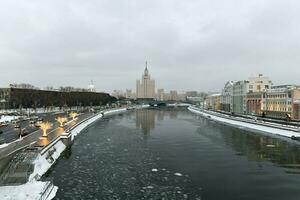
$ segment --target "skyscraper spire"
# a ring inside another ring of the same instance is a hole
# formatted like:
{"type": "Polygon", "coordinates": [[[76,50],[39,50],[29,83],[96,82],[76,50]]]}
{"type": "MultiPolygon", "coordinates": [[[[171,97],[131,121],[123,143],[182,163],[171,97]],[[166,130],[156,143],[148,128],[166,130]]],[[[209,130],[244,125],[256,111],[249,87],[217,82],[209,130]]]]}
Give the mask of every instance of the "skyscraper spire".
{"type": "Polygon", "coordinates": [[[149,72],[148,74],[147,62],[146,60],[146,63],[144,73],[145,76],[148,76],[149,72]]]}

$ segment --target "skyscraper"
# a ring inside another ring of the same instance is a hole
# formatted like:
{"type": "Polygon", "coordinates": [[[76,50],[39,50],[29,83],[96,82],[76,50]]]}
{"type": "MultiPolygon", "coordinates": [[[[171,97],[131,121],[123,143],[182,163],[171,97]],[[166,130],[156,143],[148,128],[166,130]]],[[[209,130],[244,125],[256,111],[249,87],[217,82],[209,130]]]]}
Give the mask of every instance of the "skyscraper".
{"type": "Polygon", "coordinates": [[[137,99],[155,99],[155,81],[151,79],[148,69],[147,62],[145,68],[144,73],[141,80],[137,80],[136,83],[136,89],[137,99]]]}

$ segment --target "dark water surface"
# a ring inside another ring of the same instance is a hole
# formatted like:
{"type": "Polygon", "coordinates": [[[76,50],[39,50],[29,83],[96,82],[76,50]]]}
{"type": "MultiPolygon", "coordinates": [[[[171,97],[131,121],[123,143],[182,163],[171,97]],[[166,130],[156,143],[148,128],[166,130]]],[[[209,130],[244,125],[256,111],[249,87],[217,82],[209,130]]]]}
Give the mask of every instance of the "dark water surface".
{"type": "Polygon", "coordinates": [[[46,177],[54,178],[54,184],[59,187],[56,199],[167,199],[235,200],[300,200],[300,146],[296,143],[290,143],[281,139],[277,139],[226,126],[202,118],[183,109],[169,109],[153,110],[149,109],[135,111],[115,116],[107,117],[99,121],[78,136],[73,144],[64,154],[57,163],[49,172],[46,177]]]}

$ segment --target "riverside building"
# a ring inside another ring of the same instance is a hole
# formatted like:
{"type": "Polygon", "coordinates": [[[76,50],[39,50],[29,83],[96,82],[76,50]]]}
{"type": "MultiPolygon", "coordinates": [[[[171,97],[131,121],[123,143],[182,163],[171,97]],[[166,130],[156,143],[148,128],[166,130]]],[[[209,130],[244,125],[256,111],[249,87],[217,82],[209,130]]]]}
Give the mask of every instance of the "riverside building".
{"type": "MultiPolygon", "coordinates": [[[[259,75],[255,77],[251,77],[247,80],[235,82],[233,86],[232,96],[233,94],[232,101],[232,112],[238,114],[247,114],[247,94],[250,93],[261,93],[265,92],[272,86],[272,82],[269,78],[264,76],[260,73],[259,75]]],[[[248,100],[252,102],[253,99],[248,100]]],[[[260,103],[263,102],[261,99],[260,103]]]]}
{"type": "Polygon", "coordinates": [[[205,100],[205,105],[207,109],[209,109],[217,111],[221,110],[221,94],[217,93],[219,94],[216,94],[208,95],[205,100]]]}
{"type": "Polygon", "coordinates": [[[293,103],[299,99],[300,97],[300,86],[292,85],[281,85],[277,86],[273,86],[271,89],[267,90],[266,97],[266,107],[264,111],[265,115],[269,117],[286,119],[287,118],[294,118],[293,105],[293,103]]]}
{"type": "Polygon", "coordinates": [[[232,107],[233,88],[233,87],[235,83],[234,81],[228,81],[223,89],[221,94],[220,101],[221,110],[227,112],[232,112],[233,108],[232,107]]]}
{"type": "Polygon", "coordinates": [[[293,107],[293,118],[296,120],[300,121],[300,98],[298,99],[295,101],[294,100],[293,107]]]}

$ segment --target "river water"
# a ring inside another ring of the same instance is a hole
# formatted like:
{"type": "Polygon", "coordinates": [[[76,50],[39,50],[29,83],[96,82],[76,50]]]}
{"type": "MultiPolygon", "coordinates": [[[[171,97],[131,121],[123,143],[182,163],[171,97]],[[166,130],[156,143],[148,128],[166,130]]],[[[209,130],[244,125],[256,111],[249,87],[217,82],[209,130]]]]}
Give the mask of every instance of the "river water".
{"type": "Polygon", "coordinates": [[[300,200],[300,145],[281,138],[275,138],[220,124],[203,118],[192,113],[185,109],[169,109],[147,109],[134,111],[113,116],[108,116],[94,124],[78,136],[72,146],[67,149],[52,169],[46,174],[45,179],[53,178],[55,185],[59,187],[56,199],[159,199],[240,200],[300,200]]]}

